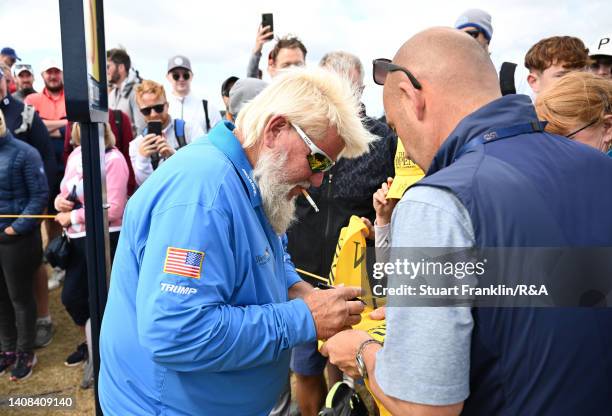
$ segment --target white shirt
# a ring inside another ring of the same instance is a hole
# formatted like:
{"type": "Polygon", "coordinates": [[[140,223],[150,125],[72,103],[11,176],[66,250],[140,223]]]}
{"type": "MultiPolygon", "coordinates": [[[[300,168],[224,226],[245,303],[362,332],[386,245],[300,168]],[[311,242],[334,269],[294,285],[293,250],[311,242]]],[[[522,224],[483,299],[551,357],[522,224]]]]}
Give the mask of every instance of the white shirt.
{"type": "MultiPolygon", "coordinates": [[[[145,157],[140,154],[139,147],[145,137],[141,134],[129,143],[129,152],[130,158],[134,172],[137,185],[141,185],[153,172],[153,168],[150,157],[145,157]]],[[[185,141],[188,144],[203,136],[204,132],[199,124],[191,123],[185,121],[185,141]]],[[[162,130],[162,134],[166,139],[169,145],[176,150],[180,147],[175,134],[173,117],[171,117],[167,126],[162,130]]],[[[159,164],[163,163],[165,159],[160,156],[159,164]]]]}
{"type": "MultiPolygon", "coordinates": [[[[184,97],[178,97],[172,93],[168,95],[169,113],[172,117],[172,118],[185,120],[187,125],[191,125],[196,124],[200,126],[202,131],[207,133],[206,119],[202,100],[191,93],[184,97]]],[[[221,121],[221,116],[219,110],[208,100],[208,114],[211,128],[221,121]]]]}

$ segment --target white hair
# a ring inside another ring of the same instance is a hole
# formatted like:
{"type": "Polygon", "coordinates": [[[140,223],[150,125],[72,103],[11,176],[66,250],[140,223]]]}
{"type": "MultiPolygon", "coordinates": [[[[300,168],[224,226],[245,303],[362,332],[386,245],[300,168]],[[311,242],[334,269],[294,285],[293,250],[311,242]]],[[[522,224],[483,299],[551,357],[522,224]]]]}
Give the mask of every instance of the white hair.
{"type": "Polygon", "coordinates": [[[335,127],[345,146],[339,157],[354,158],[367,152],[369,143],[377,139],[362,124],[360,117],[360,104],[354,93],[350,80],[331,71],[316,68],[297,68],[284,71],[275,78],[271,84],[241,110],[236,121],[236,126],[243,136],[243,147],[247,148],[255,145],[261,139],[265,127],[270,118],[276,115],[282,115],[290,122],[300,126],[315,142],[322,140],[330,127],[335,127]]]}
{"type": "MultiPolygon", "coordinates": [[[[261,154],[254,168],[253,175],[260,189],[264,211],[275,232],[279,235],[284,234],[296,218],[296,206],[295,197],[287,200],[287,195],[296,184],[288,183],[286,179],[287,175],[286,171],[287,153],[281,151],[281,153],[268,151],[261,154]]],[[[301,184],[304,187],[308,187],[309,183],[301,184]]]]}

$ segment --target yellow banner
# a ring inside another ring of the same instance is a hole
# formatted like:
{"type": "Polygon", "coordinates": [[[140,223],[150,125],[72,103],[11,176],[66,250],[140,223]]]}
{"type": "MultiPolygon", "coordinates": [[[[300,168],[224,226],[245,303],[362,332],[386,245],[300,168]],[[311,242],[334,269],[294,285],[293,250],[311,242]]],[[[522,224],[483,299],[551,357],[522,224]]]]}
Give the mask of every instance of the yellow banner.
{"type": "MultiPolygon", "coordinates": [[[[376,340],[383,342],[386,334],[386,320],[373,320],[368,316],[373,310],[373,297],[368,277],[366,262],[366,243],[364,233],[367,233],[367,227],[359,217],[352,216],[347,227],[342,228],[336,249],[329,276],[329,285],[361,286],[364,291],[364,296],[362,296],[367,305],[364,311],[361,315],[362,319],[360,323],[352,328],[365,331],[376,340]]],[[[390,416],[389,412],[373,396],[379,408],[381,416],[390,416]]],[[[320,347],[323,342],[318,342],[320,347]]]]}

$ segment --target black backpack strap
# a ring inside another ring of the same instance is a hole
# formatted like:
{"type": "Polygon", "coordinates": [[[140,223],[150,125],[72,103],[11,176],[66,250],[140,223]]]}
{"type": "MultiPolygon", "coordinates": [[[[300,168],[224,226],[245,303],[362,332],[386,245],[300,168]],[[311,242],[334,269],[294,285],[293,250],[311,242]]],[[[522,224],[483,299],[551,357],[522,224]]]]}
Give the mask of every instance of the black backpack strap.
{"type": "Polygon", "coordinates": [[[514,81],[514,76],[517,64],[509,62],[503,62],[501,67],[499,76],[500,80],[500,87],[502,95],[516,94],[515,82],[514,81]]]}
{"type": "Polygon", "coordinates": [[[202,100],[205,116],[206,122],[206,126],[207,130],[206,132],[210,131],[211,126],[210,123],[208,108],[208,104],[207,100],[202,100]]]}

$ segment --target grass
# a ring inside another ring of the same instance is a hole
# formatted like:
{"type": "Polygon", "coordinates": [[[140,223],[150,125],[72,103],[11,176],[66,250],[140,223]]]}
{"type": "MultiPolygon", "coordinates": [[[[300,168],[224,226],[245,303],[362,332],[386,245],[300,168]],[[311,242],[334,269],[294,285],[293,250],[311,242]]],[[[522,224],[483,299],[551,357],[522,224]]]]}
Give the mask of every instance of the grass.
{"type": "Polygon", "coordinates": [[[60,299],[61,288],[49,293],[50,310],[54,326],[54,335],[52,343],[44,348],[36,350],[38,363],[34,368],[33,374],[26,380],[19,382],[11,382],[7,373],[0,377],[0,399],[4,400],[10,397],[20,396],[71,397],[75,404],[74,408],[69,410],[52,410],[48,408],[16,408],[0,407],[0,412],[3,416],[50,415],[65,415],[69,416],[82,415],[95,415],[95,408],[93,394],[93,389],[81,390],[80,385],[82,374],[82,366],[68,367],[64,365],[64,360],[75,348],[81,341],[82,336],[63,307],[60,299]]]}

